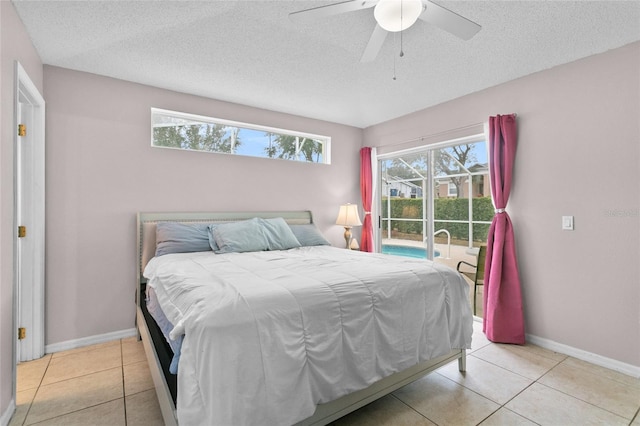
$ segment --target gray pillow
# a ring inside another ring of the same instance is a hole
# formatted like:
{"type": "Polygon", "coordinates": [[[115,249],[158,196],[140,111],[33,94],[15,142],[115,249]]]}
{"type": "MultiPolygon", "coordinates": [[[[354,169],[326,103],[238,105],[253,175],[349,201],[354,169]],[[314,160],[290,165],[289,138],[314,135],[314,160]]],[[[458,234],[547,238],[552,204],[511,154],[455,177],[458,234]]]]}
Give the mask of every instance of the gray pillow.
{"type": "Polygon", "coordinates": [[[269,250],[285,250],[293,248],[301,247],[300,243],[297,239],[284,219],[280,217],[281,218],[263,219],[258,219],[264,229],[265,236],[268,242],[269,250]]]}
{"type": "Polygon", "coordinates": [[[325,238],[319,230],[314,224],[305,224],[301,225],[288,225],[296,238],[302,246],[332,245],[331,243],[325,239],[325,238]]]}
{"type": "Polygon", "coordinates": [[[208,228],[208,224],[204,223],[185,224],[174,222],[159,222],[156,226],[156,251],[155,256],[161,256],[166,254],[175,253],[210,251],[211,247],[209,243],[208,228]]]}
{"type": "Polygon", "coordinates": [[[217,253],[246,252],[268,250],[269,245],[265,236],[263,227],[260,223],[257,218],[248,220],[221,224],[214,227],[211,231],[214,240],[218,247],[217,253]]]}

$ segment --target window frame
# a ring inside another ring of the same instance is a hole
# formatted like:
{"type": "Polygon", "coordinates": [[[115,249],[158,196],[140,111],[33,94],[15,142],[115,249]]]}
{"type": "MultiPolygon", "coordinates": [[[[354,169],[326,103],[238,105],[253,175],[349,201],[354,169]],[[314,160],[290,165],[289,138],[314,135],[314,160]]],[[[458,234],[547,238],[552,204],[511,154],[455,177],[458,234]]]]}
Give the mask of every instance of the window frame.
{"type": "Polygon", "coordinates": [[[322,135],[267,126],[224,119],[158,108],[152,107],[150,116],[151,132],[150,138],[152,148],[160,148],[196,152],[233,155],[257,158],[291,161],[307,164],[331,164],[331,137],[322,135]],[[176,147],[155,145],[154,129],[158,127],[171,127],[171,125],[159,126],[153,121],[156,114],[187,121],[192,121],[196,124],[205,124],[220,125],[236,129],[262,132],[274,134],[280,136],[291,136],[300,138],[309,139],[322,144],[322,161],[317,162],[302,160],[298,158],[287,158],[271,157],[267,155],[256,155],[243,153],[195,149],[176,147]]]}

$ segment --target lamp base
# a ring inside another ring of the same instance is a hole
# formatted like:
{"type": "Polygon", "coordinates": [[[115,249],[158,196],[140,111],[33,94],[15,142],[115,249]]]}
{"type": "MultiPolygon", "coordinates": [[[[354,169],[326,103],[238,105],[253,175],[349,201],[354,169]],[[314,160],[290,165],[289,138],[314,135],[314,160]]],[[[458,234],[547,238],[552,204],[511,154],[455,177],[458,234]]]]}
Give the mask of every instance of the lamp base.
{"type": "Polygon", "coordinates": [[[346,248],[349,249],[350,249],[351,239],[352,241],[351,227],[349,227],[345,226],[344,239],[345,237],[346,244],[346,248]]]}

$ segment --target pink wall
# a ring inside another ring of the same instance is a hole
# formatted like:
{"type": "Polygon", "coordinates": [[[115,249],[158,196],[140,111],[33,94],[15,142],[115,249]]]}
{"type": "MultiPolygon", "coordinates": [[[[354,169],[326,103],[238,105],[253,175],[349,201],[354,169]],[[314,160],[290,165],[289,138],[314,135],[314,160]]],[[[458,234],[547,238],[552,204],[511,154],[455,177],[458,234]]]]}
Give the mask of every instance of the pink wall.
{"type": "Polygon", "coordinates": [[[640,43],[634,43],[615,50],[541,72],[397,119],[364,130],[364,143],[387,152],[421,143],[415,142],[395,147],[390,146],[424,136],[431,142],[477,132],[479,124],[494,114],[518,113],[519,143],[514,172],[514,184],[508,210],[514,223],[523,292],[527,334],[640,367],[640,155],[640,43]],[[562,215],[575,215],[575,231],[561,231],[562,215]],[[461,129],[448,135],[444,135],[449,129],[461,129]]]}
{"type": "Polygon", "coordinates": [[[15,61],[19,61],[38,89],[42,92],[43,72],[42,63],[29,38],[11,2],[7,1],[0,1],[0,150],[0,417],[5,413],[11,401],[13,385],[12,373],[13,365],[12,351],[14,331],[13,316],[13,214],[14,210],[13,193],[13,168],[14,91],[14,73],[15,61]]]}
{"type": "Polygon", "coordinates": [[[334,224],[339,205],[348,202],[359,202],[359,150],[362,133],[360,129],[217,101],[55,67],[44,66],[45,98],[47,102],[47,262],[46,343],[51,344],[109,332],[131,329],[134,325],[135,251],[135,213],[139,211],[212,211],[309,209],[322,230],[335,245],[342,243],[342,229],[334,224]],[[151,147],[150,107],[154,107],[331,136],[332,140],[332,165],[325,165],[207,153],[185,152],[151,147]]]}

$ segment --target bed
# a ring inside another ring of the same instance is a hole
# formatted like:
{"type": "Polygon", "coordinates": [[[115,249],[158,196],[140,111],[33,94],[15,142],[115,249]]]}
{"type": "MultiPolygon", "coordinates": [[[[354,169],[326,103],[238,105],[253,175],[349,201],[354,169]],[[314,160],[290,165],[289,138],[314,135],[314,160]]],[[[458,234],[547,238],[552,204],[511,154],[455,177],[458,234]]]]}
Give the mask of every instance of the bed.
{"type": "MultiPolygon", "coordinates": [[[[281,246],[267,237],[267,249],[238,250],[233,240],[224,239],[236,226],[277,226],[300,230],[313,226],[311,211],[196,213],[138,213],[137,218],[137,249],[136,323],[142,340],[165,424],[276,424],[325,425],[457,359],[461,371],[465,370],[465,351],[471,344],[472,318],[466,281],[449,268],[429,262],[340,249],[321,244],[281,246]],[[219,252],[208,250],[155,256],[162,242],[155,238],[159,228],[170,224],[206,226],[211,243],[219,252]],[[148,310],[160,310],[169,327],[148,310]],[[179,348],[167,337],[169,330],[176,341],[184,337],[179,348]],[[178,375],[171,373],[179,359],[178,375]],[[148,306],[149,291],[154,298],[148,306]]],[[[253,243],[253,236],[241,244],[253,243]]]]}

